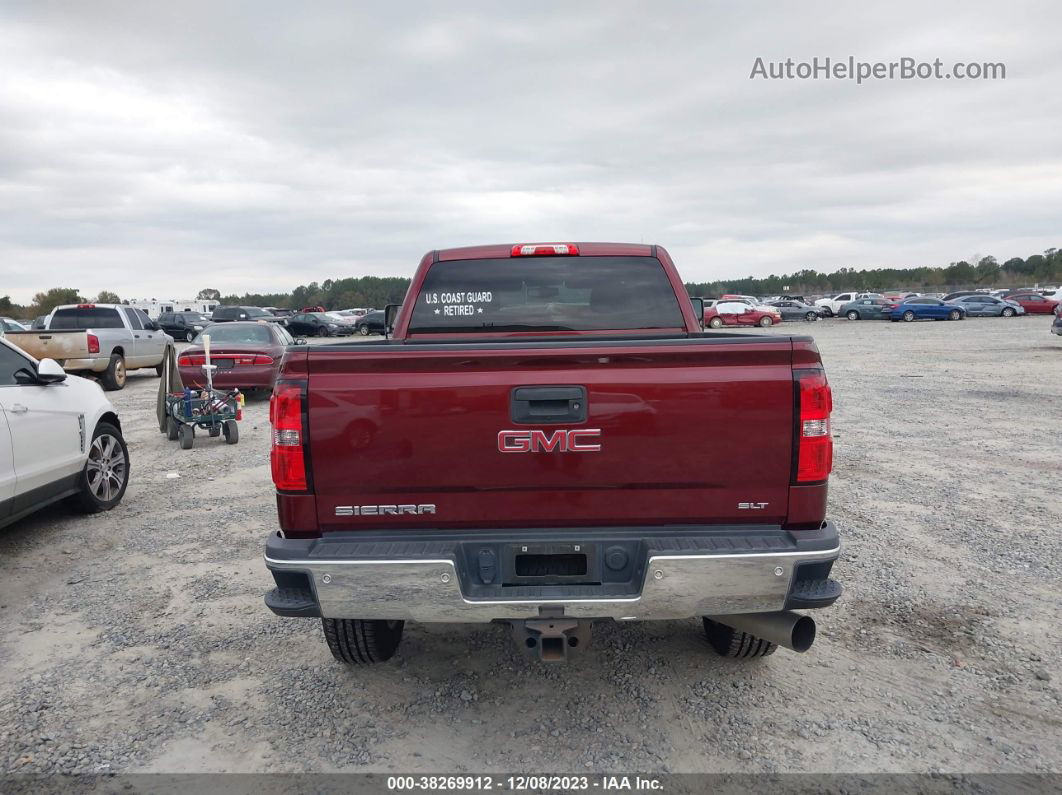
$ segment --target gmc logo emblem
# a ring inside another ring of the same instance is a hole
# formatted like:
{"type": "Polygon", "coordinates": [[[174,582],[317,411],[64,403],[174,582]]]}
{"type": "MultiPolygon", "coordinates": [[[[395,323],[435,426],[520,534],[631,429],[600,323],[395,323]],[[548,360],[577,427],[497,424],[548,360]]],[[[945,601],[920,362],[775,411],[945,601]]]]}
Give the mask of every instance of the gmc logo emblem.
{"type": "Polygon", "coordinates": [[[499,451],[505,453],[556,452],[597,452],[601,450],[600,437],[601,429],[575,429],[567,430],[559,429],[551,432],[540,430],[503,430],[499,432],[497,442],[499,451]]]}

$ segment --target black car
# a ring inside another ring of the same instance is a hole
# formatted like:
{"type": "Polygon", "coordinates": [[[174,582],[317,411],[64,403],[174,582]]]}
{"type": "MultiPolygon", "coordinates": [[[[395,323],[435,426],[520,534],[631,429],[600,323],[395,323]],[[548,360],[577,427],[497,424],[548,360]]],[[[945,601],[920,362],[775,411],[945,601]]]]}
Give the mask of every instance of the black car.
{"type": "Polygon", "coordinates": [[[259,320],[274,322],[282,322],[284,320],[259,307],[243,306],[216,306],[213,311],[211,318],[212,322],[231,322],[236,321],[259,320]]]}
{"type": "Polygon", "coordinates": [[[380,334],[384,334],[384,311],[380,310],[375,310],[367,313],[358,319],[355,325],[355,329],[358,334],[365,336],[373,333],[380,334]]]}
{"type": "Polygon", "coordinates": [[[201,331],[213,321],[201,312],[183,311],[181,312],[170,312],[162,313],[157,322],[161,329],[172,336],[176,340],[185,340],[190,342],[201,331]]]}
{"type": "Polygon", "coordinates": [[[286,319],[288,330],[295,336],[342,336],[354,333],[353,326],[338,322],[331,318],[326,313],[318,312],[310,312],[306,313],[297,313],[286,319]]]}

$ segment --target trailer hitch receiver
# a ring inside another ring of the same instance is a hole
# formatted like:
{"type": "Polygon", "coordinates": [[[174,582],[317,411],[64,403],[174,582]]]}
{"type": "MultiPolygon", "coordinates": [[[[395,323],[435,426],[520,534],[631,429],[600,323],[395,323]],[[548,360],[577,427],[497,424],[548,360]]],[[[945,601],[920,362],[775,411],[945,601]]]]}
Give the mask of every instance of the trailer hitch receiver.
{"type": "Polygon", "coordinates": [[[561,617],[544,617],[542,618],[510,622],[515,643],[528,655],[546,662],[566,662],[569,654],[588,647],[591,641],[592,623],[590,619],[572,619],[561,617]]]}

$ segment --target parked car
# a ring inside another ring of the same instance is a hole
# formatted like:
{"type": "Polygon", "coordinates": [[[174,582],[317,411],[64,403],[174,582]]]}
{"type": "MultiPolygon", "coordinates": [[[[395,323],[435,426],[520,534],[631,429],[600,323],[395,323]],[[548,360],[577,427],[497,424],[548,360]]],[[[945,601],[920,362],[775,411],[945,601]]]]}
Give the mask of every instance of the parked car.
{"type": "Polygon", "coordinates": [[[375,311],[371,308],[347,308],[349,309],[339,310],[339,314],[359,318],[372,311],[375,311]]]}
{"type": "Polygon", "coordinates": [[[153,367],[158,375],[162,375],[162,362],[167,350],[175,342],[143,310],[128,306],[111,304],[60,305],[47,318],[44,331],[9,332],[6,338],[38,360],[53,358],[68,372],[98,375],[105,390],[121,390],[125,385],[128,371],[153,367]]]}
{"type": "Polygon", "coordinates": [[[189,342],[213,321],[204,314],[197,312],[168,312],[161,314],[157,322],[160,328],[175,339],[182,339],[189,342]]]}
{"type": "Polygon", "coordinates": [[[811,304],[813,302],[808,301],[804,295],[777,295],[764,298],[762,303],[773,304],[778,301],[794,301],[807,304],[811,304]]]}
{"type": "Polygon", "coordinates": [[[814,620],[791,610],[823,608],[841,596],[841,586],[828,577],[839,550],[837,530],[825,520],[828,479],[832,464],[831,394],[815,343],[806,337],[701,334],[701,321],[666,250],[661,246],[593,243],[483,246],[428,253],[394,322],[394,345],[309,346],[287,350],[271,403],[271,462],[280,528],[267,534],[264,560],[277,586],[266,595],[265,605],[279,616],[321,619],[325,641],[336,660],[350,664],[380,663],[396,653],[406,621],[509,623],[517,648],[544,661],[561,661],[590,644],[593,621],[701,619],[710,645],[718,654],[740,658],[763,657],[780,645],[802,652],[814,641],[814,620]],[[711,456],[690,429],[711,427],[711,456]]]}
{"type": "Polygon", "coordinates": [[[240,321],[209,326],[196,339],[192,346],[181,352],[177,360],[178,368],[185,386],[206,387],[206,377],[201,367],[206,363],[202,337],[209,334],[211,343],[211,363],[218,368],[213,373],[213,386],[222,389],[238,388],[245,391],[252,389],[272,389],[280,368],[281,361],[288,346],[306,342],[292,337],[286,328],[277,324],[254,321],[240,321]]]}
{"type": "Polygon", "coordinates": [[[26,331],[30,329],[24,324],[11,318],[3,317],[0,320],[0,336],[2,336],[8,331],[26,331]]]}
{"type": "Polygon", "coordinates": [[[754,326],[769,327],[774,324],[781,322],[781,314],[777,308],[763,305],[754,306],[742,301],[721,299],[717,301],[705,301],[704,322],[708,328],[720,328],[724,326],[754,326]]]}
{"type": "Polygon", "coordinates": [[[223,322],[250,321],[259,320],[284,324],[285,319],[276,316],[261,307],[243,306],[216,306],[210,317],[213,323],[223,322]]]}
{"type": "Polygon", "coordinates": [[[1062,304],[1060,307],[1056,308],[1055,316],[1051,328],[1051,333],[1062,336],[1062,304]]]}
{"type": "Polygon", "coordinates": [[[926,292],[917,297],[933,298],[943,300],[946,294],[939,292],[926,292]]]}
{"type": "Polygon", "coordinates": [[[380,310],[373,310],[358,318],[355,323],[355,329],[358,334],[365,336],[372,334],[384,334],[384,311],[380,310]]]}
{"type": "Polygon", "coordinates": [[[839,316],[852,320],[888,320],[891,307],[899,302],[892,302],[884,298],[861,298],[842,305],[839,309],[839,316]]]}
{"type": "Polygon", "coordinates": [[[816,321],[825,316],[825,310],[821,307],[810,305],[802,301],[794,299],[783,299],[769,302],[766,304],[780,310],[782,321],[816,321]]]}
{"type": "Polygon", "coordinates": [[[50,359],[37,360],[5,340],[0,340],[0,527],[64,498],[76,510],[89,514],[112,509],[122,500],[129,481],[129,456],[116,411],[95,382],[67,374],[58,363],[50,359]]]}
{"type": "Polygon", "coordinates": [[[276,317],[283,318],[287,318],[294,314],[294,310],[288,308],[270,307],[265,307],[264,309],[276,317]]]}
{"type": "Polygon", "coordinates": [[[357,321],[357,318],[338,312],[325,312],[324,315],[331,320],[339,324],[347,326],[354,327],[357,321]]]}
{"type": "Polygon", "coordinates": [[[841,316],[841,307],[852,301],[863,298],[884,298],[884,296],[878,293],[862,292],[846,292],[837,294],[832,297],[819,299],[814,304],[826,310],[825,317],[841,316]]]}
{"type": "Polygon", "coordinates": [[[1018,304],[1029,314],[1051,314],[1059,304],[1059,302],[1045,297],[1037,293],[1015,293],[1007,296],[1005,300],[1018,304]]]}
{"type": "Polygon", "coordinates": [[[964,307],[968,317],[1012,317],[1025,314],[1025,309],[1018,303],[1008,300],[1003,300],[987,294],[975,294],[961,297],[948,302],[964,307]]]}
{"type": "Polygon", "coordinates": [[[316,306],[305,307],[300,310],[300,312],[305,313],[323,313],[327,311],[325,307],[320,305],[314,305],[316,306]]]}
{"type": "Polygon", "coordinates": [[[354,334],[354,327],[331,318],[324,312],[296,313],[288,319],[287,326],[291,334],[303,336],[342,336],[354,334]]]}
{"type": "Polygon", "coordinates": [[[921,296],[895,304],[889,304],[889,318],[894,322],[902,320],[906,322],[912,322],[916,320],[960,320],[966,317],[966,311],[964,307],[958,305],[946,303],[939,299],[921,296]]]}

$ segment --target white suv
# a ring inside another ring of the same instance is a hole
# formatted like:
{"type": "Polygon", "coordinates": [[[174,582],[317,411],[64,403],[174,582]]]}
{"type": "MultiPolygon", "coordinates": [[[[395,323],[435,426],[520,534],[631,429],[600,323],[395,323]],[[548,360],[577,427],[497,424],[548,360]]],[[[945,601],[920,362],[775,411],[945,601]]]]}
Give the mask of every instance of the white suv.
{"type": "Polygon", "coordinates": [[[123,499],[129,476],[129,456],[116,412],[96,382],[67,374],[53,359],[36,360],[0,338],[0,526],[6,525],[44,506],[64,498],[77,510],[90,514],[111,509],[123,499]]]}

